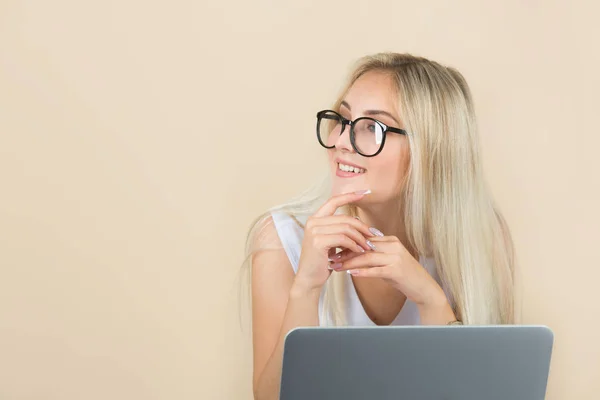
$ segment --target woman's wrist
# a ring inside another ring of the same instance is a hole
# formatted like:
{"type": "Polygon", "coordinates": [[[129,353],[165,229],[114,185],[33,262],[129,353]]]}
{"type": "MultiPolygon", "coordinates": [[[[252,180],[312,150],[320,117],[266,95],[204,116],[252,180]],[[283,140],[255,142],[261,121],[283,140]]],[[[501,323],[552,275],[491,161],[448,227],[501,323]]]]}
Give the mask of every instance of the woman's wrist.
{"type": "Polygon", "coordinates": [[[421,322],[424,325],[445,325],[451,322],[456,321],[456,317],[452,308],[443,291],[439,294],[431,297],[425,301],[417,304],[420,316],[421,322]]]}
{"type": "Polygon", "coordinates": [[[321,291],[321,287],[314,286],[302,281],[301,279],[295,279],[292,285],[290,292],[290,297],[295,298],[319,298],[321,291]]]}
{"type": "Polygon", "coordinates": [[[439,305],[422,305],[418,307],[421,321],[421,324],[426,325],[446,325],[451,322],[456,321],[456,317],[449,303],[447,301],[445,304],[439,305]]]}

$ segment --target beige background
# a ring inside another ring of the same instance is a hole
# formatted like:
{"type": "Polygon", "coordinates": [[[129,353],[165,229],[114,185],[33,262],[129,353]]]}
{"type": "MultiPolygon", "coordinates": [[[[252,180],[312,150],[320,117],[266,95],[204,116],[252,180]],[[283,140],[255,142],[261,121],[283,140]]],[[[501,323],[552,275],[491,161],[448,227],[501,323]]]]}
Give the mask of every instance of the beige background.
{"type": "Polygon", "coordinates": [[[600,64],[597,17],[600,8],[591,1],[369,1],[186,1],[2,1],[0,8],[0,399],[250,399],[251,352],[247,313],[238,314],[238,276],[246,230],[253,217],[306,187],[322,170],[311,159],[322,154],[313,133],[315,111],[329,105],[352,61],[364,54],[385,50],[414,52],[461,69],[472,87],[480,120],[485,166],[493,190],[512,228],[521,265],[524,323],[548,324],[557,333],[548,399],[598,399],[600,388],[599,226],[600,212],[598,101],[600,64]]]}

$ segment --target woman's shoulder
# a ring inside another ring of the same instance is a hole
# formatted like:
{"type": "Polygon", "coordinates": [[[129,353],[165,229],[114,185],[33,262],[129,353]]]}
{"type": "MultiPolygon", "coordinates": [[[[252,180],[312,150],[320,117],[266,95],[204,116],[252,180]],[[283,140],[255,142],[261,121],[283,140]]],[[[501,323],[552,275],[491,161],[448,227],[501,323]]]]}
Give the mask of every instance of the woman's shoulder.
{"type": "Polygon", "coordinates": [[[291,213],[286,211],[279,210],[270,212],[270,217],[273,222],[278,239],[284,249],[295,272],[297,271],[301,249],[301,245],[304,235],[304,226],[309,215],[291,213]]]}
{"type": "Polygon", "coordinates": [[[269,213],[275,225],[292,224],[290,225],[296,226],[303,229],[308,219],[309,215],[305,214],[298,214],[283,210],[274,210],[269,213]]]}
{"type": "Polygon", "coordinates": [[[252,248],[262,248],[281,247],[287,241],[296,241],[303,236],[304,227],[309,215],[297,214],[283,210],[273,210],[262,214],[255,222],[252,229],[252,248]]]}

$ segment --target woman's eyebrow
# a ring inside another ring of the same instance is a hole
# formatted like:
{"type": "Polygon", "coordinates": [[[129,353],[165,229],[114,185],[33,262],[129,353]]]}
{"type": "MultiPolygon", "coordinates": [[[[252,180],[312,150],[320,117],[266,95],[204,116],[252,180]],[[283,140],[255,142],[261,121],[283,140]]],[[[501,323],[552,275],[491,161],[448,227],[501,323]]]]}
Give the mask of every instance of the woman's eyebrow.
{"type": "MultiPolygon", "coordinates": [[[[402,125],[399,120],[390,113],[386,111],[380,110],[368,110],[364,112],[365,115],[372,116],[384,115],[390,118],[396,122],[399,128],[402,125]]],[[[340,103],[340,105],[345,107],[350,111],[351,111],[351,107],[348,102],[347,103],[345,100],[340,103]]]]}
{"type": "Polygon", "coordinates": [[[397,118],[396,118],[390,113],[386,111],[380,110],[367,110],[363,113],[366,115],[371,116],[384,115],[390,118],[395,121],[398,125],[399,128],[401,125],[397,118]]]}

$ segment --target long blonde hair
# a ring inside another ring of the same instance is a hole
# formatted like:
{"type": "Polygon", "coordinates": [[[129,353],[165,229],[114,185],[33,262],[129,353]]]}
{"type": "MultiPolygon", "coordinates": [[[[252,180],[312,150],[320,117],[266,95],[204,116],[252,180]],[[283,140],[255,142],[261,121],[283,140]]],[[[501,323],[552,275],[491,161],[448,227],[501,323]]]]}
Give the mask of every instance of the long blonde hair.
{"type": "MultiPolygon", "coordinates": [[[[411,158],[399,205],[403,213],[409,243],[422,255],[434,258],[438,273],[450,294],[457,317],[467,324],[510,324],[515,322],[514,291],[515,254],[511,235],[505,220],[495,203],[484,176],[480,155],[480,146],[472,97],[465,79],[457,70],[427,59],[407,54],[381,53],[364,57],[359,60],[334,106],[338,108],[345,94],[356,80],[368,71],[381,71],[389,73],[393,77],[399,97],[399,114],[403,120],[407,131],[411,158]]],[[[249,232],[246,244],[246,264],[251,263],[252,255],[264,249],[258,247],[260,233],[268,225],[271,212],[282,211],[294,216],[311,215],[330,195],[330,181],[326,177],[320,184],[287,203],[273,208],[255,220],[249,232]]],[[[323,310],[337,326],[345,324],[344,283],[347,275],[333,273],[325,286],[323,310]]],[[[354,216],[357,210],[347,206],[342,211],[354,216]]]]}

